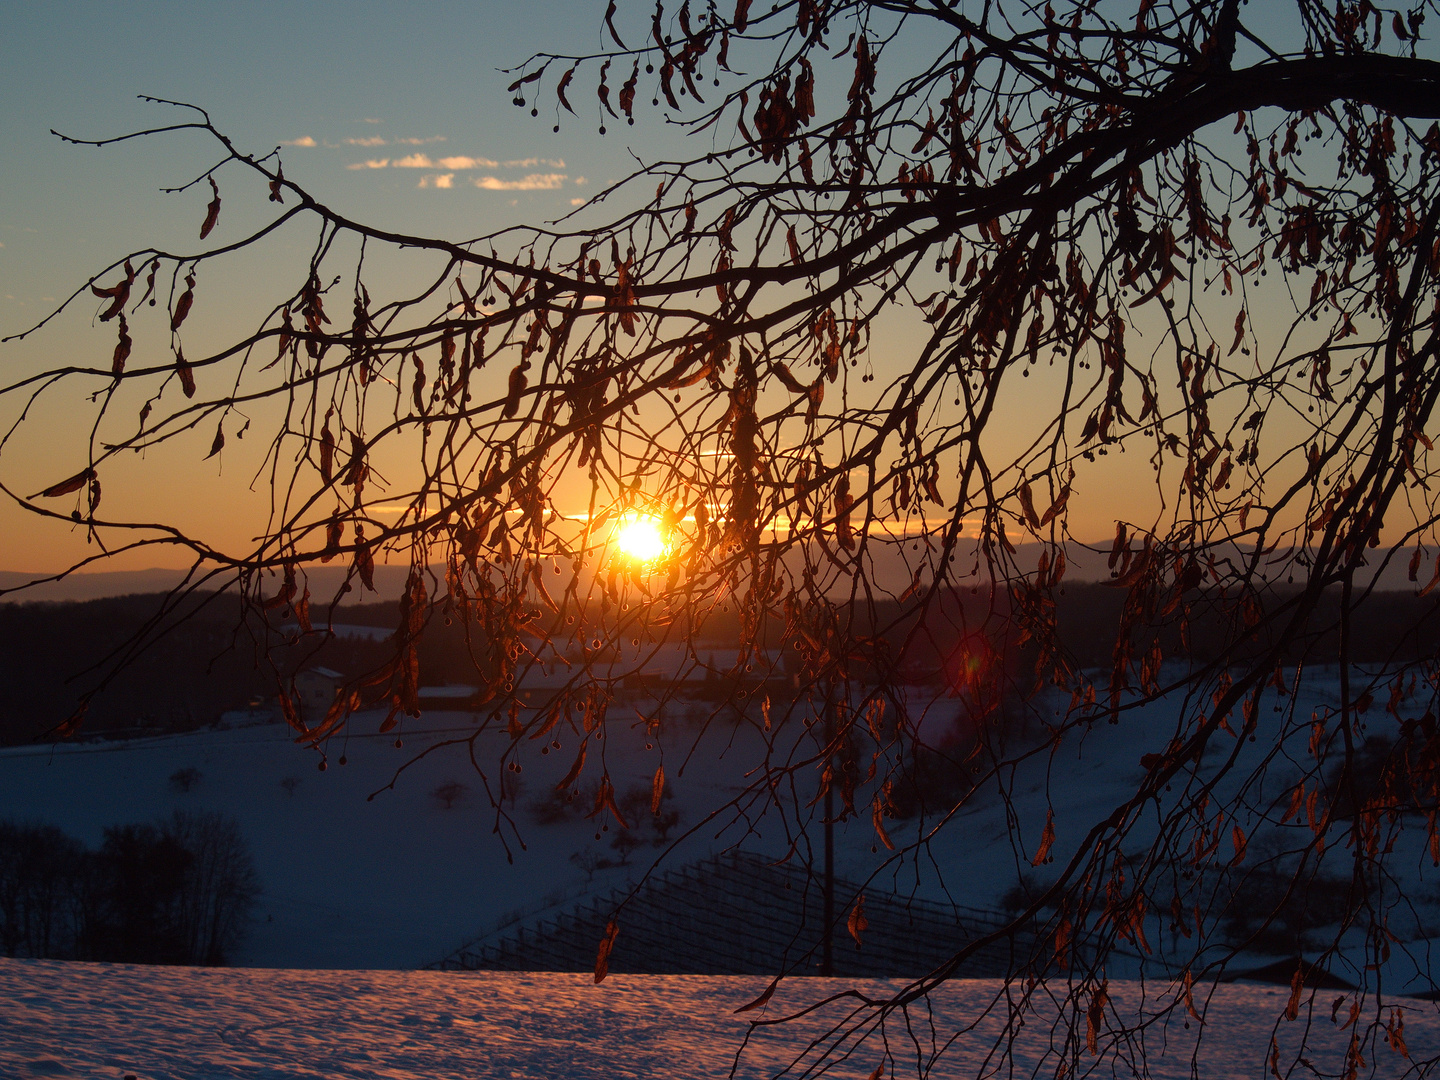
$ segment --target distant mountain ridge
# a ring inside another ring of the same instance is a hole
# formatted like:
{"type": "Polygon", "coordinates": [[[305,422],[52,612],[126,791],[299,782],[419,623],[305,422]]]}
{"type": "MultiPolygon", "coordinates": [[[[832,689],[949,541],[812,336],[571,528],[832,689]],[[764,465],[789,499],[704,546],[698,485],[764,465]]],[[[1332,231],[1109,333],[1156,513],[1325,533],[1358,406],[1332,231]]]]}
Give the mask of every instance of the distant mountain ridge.
{"type": "MultiPolygon", "coordinates": [[[[87,601],[134,594],[148,594],[169,592],[184,581],[187,571],[178,569],[151,568],[141,570],[77,572],[56,580],[42,580],[52,575],[0,570],[0,603],[87,601]]],[[[401,565],[376,565],[374,575],[376,593],[358,589],[347,600],[358,603],[394,599],[400,597],[409,568],[401,565]]],[[[309,586],[314,597],[328,599],[342,584],[348,568],[343,566],[322,566],[307,570],[309,586]]],[[[230,579],[214,578],[205,588],[214,592],[230,579]]]]}
{"type": "MultiPolygon", "coordinates": [[[[168,592],[185,580],[186,570],[151,568],[140,570],[77,572],[53,581],[40,580],[51,575],[0,570],[0,603],[85,601],[132,594],[168,592]]],[[[898,594],[909,585],[918,553],[908,541],[873,546],[874,581],[898,594]]],[[[1065,543],[1066,582],[1103,582],[1112,576],[1108,565],[1109,541],[1089,545],[1073,541],[1065,543]]],[[[374,570],[375,593],[360,589],[357,581],[353,593],[344,599],[347,604],[399,599],[410,569],[406,564],[378,564],[374,570]]],[[[1417,592],[1419,587],[1408,580],[1407,571],[1414,547],[1401,548],[1380,571],[1375,587],[1382,591],[1417,592]]],[[[328,601],[342,585],[350,568],[343,564],[310,567],[305,571],[313,599],[328,601]]],[[[1018,545],[1013,560],[1021,568],[1034,569],[1047,546],[1032,542],[1018,545]]],[[[1429,581],[1436,565],[1427,552],[1418,573],[1421,585],[1429,581]]],[[[968,565],[975,559],[972,547],[956,552],[955,566],[968,565]]],[[[1374,573],[1384,549],[1376,549],[1377,562],[1364,570],[1356,585],[1369,582],[1365,575],[1374,573]]],[[[445,577],[442,563],[430,567],[440,581],[445,577]]],[[[961,575],[953,583],[964,586],[968,580],[961,575]]],[[[216,578],[213,587],[218,588],[225,578],[216,578]]]]}

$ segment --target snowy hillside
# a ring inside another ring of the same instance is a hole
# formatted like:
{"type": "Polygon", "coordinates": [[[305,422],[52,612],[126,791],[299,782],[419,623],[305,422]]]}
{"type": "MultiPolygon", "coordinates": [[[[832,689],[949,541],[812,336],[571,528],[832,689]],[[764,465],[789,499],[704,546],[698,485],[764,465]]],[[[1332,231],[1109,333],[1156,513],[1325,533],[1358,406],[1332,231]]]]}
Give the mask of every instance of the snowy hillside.
{"type": "MultiPolygon", "coordinates": [[[[520,793],[499,825],[459,739],[475,730],[466,714],[430,714],[401,733],[333,741],[325,759],[295,746],[280,725],[258,722],[161,739],[0,750],[0,817],[49,822],[94,845],[107,825],[152,819],[178,808],[225,811],[239,820],[264,886],[257,925],[235,969],[184,969],[0,959],[0,1076],[297,1079],[299,1077],[725,1077],[749,1027],[733,1010],[765,988],[758,978],[613,975],[598,988],[585,975],[380,971],[431,963],[517,913],[548,909],[637,880],[661,851],[644,843],[620,866],[609,835],[575,814],[542,825],[536,812],[573,760],[574,743],[545,756],[527,746],[520,793]],[[170,778],[187,769],[199,774],[187,791],[170,778]],[[449,802],[436,795],[448,782],[466,787],[449,802]]],[[[1164,702],[1029,760],[935,834],[925,857],[897,859],[878,845],[868,814],[837,827],[837,870],[871,890],[992,908],[1029,865],[1048,808],[1056,820],[1055,852],[1063,859],[1090,825],[1134,789],[1142,755],[1164,745],[1178,706],[1164,702]]],[[[815,819],[780,820],[748,803],[743,815],[704,816],[738,792],[763,751],[762,733],[680,706],[657,733],[615,722],[601,750],[619,789],[647,785],[662,759],[680,818],[667,868],[733,845],[775,856],[820,840],[815,819]]],[[[1260,1076],[1274,1032],[1280,1051],[1335,1066],[1352,1037],[1330,1015],[1338,990],[1307,992],[1299,1021],[1282,1022],[1288,987],[1206,984],[1195,991],[1208,1033],[1197,1060],[1183,1016],[1155,1022],[1144,1037],[1152,1077],[1260,1076]]],[[[1384,972],[1385,999],[1368,996],[1361,1030],[1365,1058],[1380,1076],[1404,1076],[1409,1063],[1385,1036],[1400,1020],[1412,1058],[1440,1054],[1440,1016],[1434,1003],[1394,997],[1433,989],[1427,950],[1435,933],[1434,876],[1413,838],[1401,841],[1401,885],[1414,903],[1411,925],[1391,924],[1402,945],[1384,972]]],[[[999,1028],[990,1019],[946,1049],[946,1039],[981,1011],[998,984],[957,980],[933,997],[934,1044],[925,1010],[912,1010],[915,1041],[893,1017],[888,1074],[906,1075],[941,1050],[933,1077],[973,1076],[999,1028]]],[[[1112,1020],[1132,1020],[1176,999],[1167,968],[1167,933],[1156,919],[1153,958],[1116,956],[1109,968],[1112,1020]]],[[[759,1030],[735,1076],[771,1076],[841,1014],[832,1010],[799,1024],[759,1030]]],[[[1048,998],[1030,1013],[1014,1052],[1025,1076],[1048,1047],[1058,1005],[1048,998]]],[[[1332,673],[1312,671],[1294,705],[1301,718],[1337,699],[1332,673]]],[[[1134,1049],[1120,1046],[1081,1060],[1081,1075],[1128,1076],[1134,1049]]],[[[1266,710],[1256,743],[1222,741],[1209,756],[1258,754],[1287,714],[1266,710]]],[[[766,1014],[824,996],[824,980],[788,980],[766,1014]]],[[[879,1044],[868,1043],[831,1075],[867,1078],[882,1059],[879,1044]]],[[[496,785],[495,760],[509,738],[497,730],[477,737],[476,758],[496,785]]],[[[943,701],[924,719],[925,734],[937,737],[952,717],[943,701]]],[[[897,842],[935,821],[891,824],[897,842]]],[[[870,989],[888,996],[900,983],[875,982],[870,989]]],[[[1338,973],[1360,956],[1347,944],[1338,973]]],[[[645,927],[623,923],[622,936],[643,935],[645,927]]],[[[1376,732],[1395,721],[1377,715],[1376,732]]]]}
{"type": "MultiPolygon", "coordinates": [[[[499,729],[477,738],[474,753],[487,776],[476,775],[462,739],[475,730],[467,713],[429,713],[396,736],[352,736],[329,743],[323,772],[318,754],[296,747],[280,724],[251,724],[156,739],[0,749],[0,818],[47,822],[94,846],[107,825],[155,819],[180,807],[233,814],[251,847],[264,891],[253,933],[237,960],[241,965],[301,968],[413,968],[435,961],[519,913],[550,909],[636,881],[663,852],[668,869],[734,846],[780,858],[792,847],[819,863],[820,830],[816,816],[781,819],[755,801],[710,819],[706,815],[735,796],[763,755],[762,732],[722,718],[706,723],[707,707],[694,703],[672,709],[658,734],[647,731],[638,712],[628,728],[618,707],[606,741],[592,746],[586,776],[594,776],[601,754],[619,790],[648,792],[656,767],[662,763],[679,818],[670,852],[643,842],[620,867],[611,832],[574,812],[540,823],[556,782],[574,761],[575,741],[542,756],[538,744],[526,745],[522,773],[501,772],[495,763],[510,739],[499,729]],[[497,816],[484,792],[502,777],[518,797],[504,801],[509,819],[497,816]],[[182,769],[198,771],[199,779],[185,792],[169,780],[182,769]],[[447,784],[464,785],[449,809],[435,793],[447,784]]],[[[923,855],[892,855],[879,844],[868,812],[837,826],[837,871],[871,890],[993,910],[1029,865],[1048,811],[1056,821],[1055,855],[1065,859],[1089,827],[1135,790],[1142,755],[1162,749],[1173,728],[1176,705],[1163,701],[1114,725],[1098,724],[1082,739],[1067,740],[1053,756],[1042,747],[1004,781],[1004,791],[986,790],[933,834],[923,855]]],[[[1431,991],[1428,950],[1437,919],[1435,877],[1413,828],[1401,839],[1396,865],[1412,909],[1390,927],[1402,943],[1384,974],[1387,991],[1431,991]]],[[[1295,711],[1300,718],[1338,698],[1333,674],[1316,670],[1307,675],[1295,711]]],[[[1143,974],[1167,975],[1167,945],[1176,944],[1158,918],[1149,935],[1157,950],[1143,974]]],[[[1258,742],[1239,744],[1241,759],[1266,751],[1268,730],[1286,719],[1266,706],[1258,742]]],[[[941,701],[922,722],[926,737],[939,737],[955,706],[941,701]]],[[[932,819],[888,824],[896,842],[937,825],[932,819]]],[[[1143,968],[1121,956],[1110,967],[1112,977],[1141,975],[1143,968]]],[[[1236,744],[1222,735],[1206,759],[1212,763],[1236,744]]],[[[1273,791],[1256,792],[1248,801],[1256,807],[1282,790],[1283,769],[1273,791]]],[[[1376,732],[1397,726],[1382,714],[1372,721],[1376,732]]],[[[361,715],[352,729],[374,731],[374,720],[361,715]]],[[[1260,966],[1265,957],[1253,957],[1229,970],[1260,966]]],[[[1131,842],[1147,842],[1143,824],[1131,842]]],[[[845,912],[854,897],[837,897],[845,912]]]]}

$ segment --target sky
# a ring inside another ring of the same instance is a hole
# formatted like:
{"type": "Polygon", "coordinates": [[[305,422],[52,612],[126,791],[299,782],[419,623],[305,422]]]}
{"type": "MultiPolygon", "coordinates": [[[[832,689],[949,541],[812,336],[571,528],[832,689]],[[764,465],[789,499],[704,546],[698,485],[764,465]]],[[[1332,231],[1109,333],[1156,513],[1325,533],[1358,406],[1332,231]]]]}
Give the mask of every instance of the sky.
{"type": "MultiPolygon", "coordinates": [[[[50,129],[79,138],[103,138],[178,121],[183,111],[137,100],[141,94],[201,105],[242,150],[261,154],[280,146],[286,175],[349,217],[394,230],[454,238],[473,238],[513,224],[552,222],[629,173],[637,159],[678,156],[681,138],[657,110],[637,109],[637,125],[598,136],[598,102],[580,77],[570,95],[581,117],[558,116],[551,92],[537,117],[512,104],[505,72],[539,50],[582,54],[600,49],[603,5],[591,0],[301,3],[185,4],[150,0],[128,5],[70,2],[8,6],[0,60],[0,337],[26,330],[102,268],[130,251],[153,245],[191,251],[209,194],[203,186],[175,195],[160,190],[189,183],[217,161],[205,137],[176,132],[100,149],[65,144],[50,129]]],[[[142,463],[107,465],[106,498],[136,520],[169,520],[241,550],[269,509],[269,485],[258,472],[263,440],[232,441],[218,460],[205,459],[214,428],[192,433],[186,469],[145,470],[142,463]]],[[[290,294],[314,233],[278,236],[271,248],[209,268],[185,342],[192,355],[192,334],[232,340],[255,327],[255,314],[290,294]]],[[[28,496],[85,466],[85,402],[69,389],[32,409],[24,431],[0,447],[0,478],[28,496]]],[[[73,362],[106,366],[115,332],[93,322],[96,306],[89,299],[27,341],[0,344],[0,380],[73,362]]],[[[1102,463],[1086,497],[1071,500],[1071,532],[1086,541],[1110,537],[1116,519],[1154,487],[1148,451],[1139,447],[1102,463]]],[[[0,569],[55,573],[95,550],[70,522],[44,523],[0,501],[0,569]]],[[[238,237],[268,206],[221,173],[226,203],[213,242],[238,237]]],[[[1023,432],[1036,409],[1034,395],[1041,378],[1005,396],[994,428],[1023,432]]],[[[910,359],[912,341],[882,332],[871,347],[876,368],[910,359]]],[[[181,564],[181,557],[151,550],[112,561],[114,570],[181,564]]],[[[621,24],[640,38],[649,8],[622,5],[621,24]]],[[[597,222],[614,211],[578,208],[597,222]]],[[[1266,33],[1261,10],[1245,18],[1266,33]]],[[[13,421],[14,407],[5,406],[0,425],[13,421]]]]}
{"type": "MultiPolygon", "coordinates": [[[[130,251],[152,245],[192,251],[209,192],[202,186],[177,195],[160,192],[200,176],[216,159],[203,135],[172,133],[100,149],[70,145],[50,133],[100,139],[182,120],[181,111],[140,101],[141,94],[201,105],[242,150],[262,153],[280,145],[286,175],[347,215],[371,224],[434,236],[471,238],[512,224],[553,221],[630,171],[635,159],[679,154],[679,138],[656,111],[643,109],[635,127],[598,135],[598,105],[589,87],[570,91],[581,118],[564,114],[557,134],[553,94],[541,115],[513,106],[503,71],[541,49],[576,53],[601,49],[601,6],[590,0],[550,0],[521,4],[477,0],[471,3],[131,4],[62,3],[11,7],[0,60],[0,337],[25,330],[99,270],[130,251]]],[[[211,430],[193,436],[193,468],[158,470],[107,464],[106,499],[136,520],[166,520],[243,548],[244,529],[215,529],[216,522],[263,523],[269,488],[258,476],[260,440],[243,447],[232,439],[221,461],[205,461],[211,430]]],[[[240,336],[295,283],[275,276],[273,266],[303,267],[311,231],[263,254],[207,270],[185,345],[194,356],[196,330],[240,336]]],[[[72,389],[33,410],[24,431],[0,450],[0,477],[28,496],[85,467],[83,415],[72,389]]],[[[0,345],[0,374],[40,371],[69,360],[106,366],[115,331],[98,325],[88,297],[69,314],[26,341],[0,345]]],[[[44,522],[0,503],[0,570],[55,573],[95,550],[70,522],[44,522]]],[[[221,174],[225,205],[213,242],[236,236],[267,207],[221,174]]],[[[114,570],[184,564],[183,555],[151,549],[108,562],[114,570]]],[[[882,334],[872,351],[879,367],[898,349],[895,337],[882,334]]],[[[1026,402],[1015,398],[1000,422],[1024,425],[1026,402]]],[[[1087,532],[1110,533],[1108,508],[1087,532]]],[[[644,22],[649,7],[639,4],[627,14],[644,22]]],[[[1132,453],[1135,481],[1149,469],[1132,453]]]]}
{"type": "MultiPolygon", "coordinates": [[[[24,330],[102,267],[131,250],[172,239],[190,248],[208,191],[164,196],[159,188],[187,183],[214,162],[207,144],[192,134],[171,134],[103,149],[65,145],[50,129],[80,138],[102,138],[177,121],[178,111],[136,100],[142,94],[201,105],[242,149],[261,153],[281,145],[286,174],[323,200],[368,223],[433,235],[473,237],[518,222],[552,221],[629,170],[622,139],[598,137],[593,111],[576,96],[583,122],[567,115],[558,135],[553,110],[535,118],[512,104],[502,67],[518,64],[536,50],[581,51],[599,47],[599,10],[585,0],[540,0],[520,4],[480,2],[347,3],[141,4],[56,3],[8,6],[0,54],[0,334],[24,330]]],[[[8,507],[0,509],[0,569],[53,571],[87,550],[80,530],[42,524],[8,507]]],[[[78,318],[64,320],[30,342],[0,346],[0,371],[5,377],[113,348],[112,331],[91,332],[89,303],[78,318]]],[[[157,510],[221,515],[247,499],[261,507],[259,494],[221,490],[200,475],[171,477],[155,496],[157,510]]],[[[53,435],[5,449],[5,476],[42,487],[72,462],[53,435]]],[[[245,295],[262,288],[265,267],[249,265],[231,285],[245,295]]],[[[212,306],[203,314],[223,331],[229,310],[212,306]]],[[[245,212],[238,190],[225,207],[225,219],[245,212]]],[[[653,125],[642,136],[661,146],[666,136],[653,125]]],[[[58,415],[53,431],[69,430],[75,418],[58,415]]],[[[139,563],[166,562],[151,551],[139,563]]]]}

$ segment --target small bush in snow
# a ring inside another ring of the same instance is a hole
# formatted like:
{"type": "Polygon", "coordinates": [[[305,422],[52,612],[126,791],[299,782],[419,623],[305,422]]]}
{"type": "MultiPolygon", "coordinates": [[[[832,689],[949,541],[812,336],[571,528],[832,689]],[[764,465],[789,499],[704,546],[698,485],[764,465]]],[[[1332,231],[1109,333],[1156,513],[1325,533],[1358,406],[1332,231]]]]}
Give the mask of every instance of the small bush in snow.
{"type": "Polygon", "coordinates": [[[188,793],[197,785],[204,776],[196,767],[191,766],[177,770],[169,776],[169,784],[171,789],[177,793],[188,793]]]}
{"type": "Polygon", "coordinates": [[[433,789],[431,795],[440,805],[445,810],[451,810],[463,797],[468,789],[466,785],[457,781],[449,780],[433,789]]]}

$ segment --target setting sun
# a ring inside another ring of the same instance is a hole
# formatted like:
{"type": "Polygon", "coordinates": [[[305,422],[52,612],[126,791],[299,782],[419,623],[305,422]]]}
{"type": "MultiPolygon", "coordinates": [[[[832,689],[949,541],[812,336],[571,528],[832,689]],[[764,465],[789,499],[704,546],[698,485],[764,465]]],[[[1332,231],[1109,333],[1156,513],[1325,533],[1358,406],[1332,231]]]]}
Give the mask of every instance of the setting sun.
{"type": "Polygon", "coordinates": [[[625,514],[616,528],[614,539],[621,553],[637,563],[650,563],[664,555],[668,546],[661,520],[655,515],[630,512],[625,514]]]}

